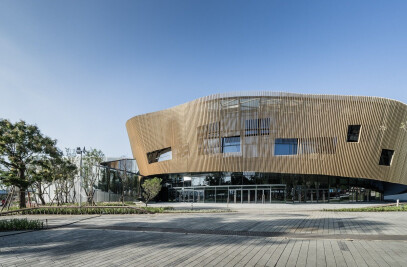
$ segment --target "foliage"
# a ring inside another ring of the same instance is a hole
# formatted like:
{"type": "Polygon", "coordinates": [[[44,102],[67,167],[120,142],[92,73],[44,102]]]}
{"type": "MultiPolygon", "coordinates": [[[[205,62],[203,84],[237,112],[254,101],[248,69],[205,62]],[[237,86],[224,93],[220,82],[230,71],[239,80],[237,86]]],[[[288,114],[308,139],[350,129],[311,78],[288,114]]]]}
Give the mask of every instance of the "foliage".
{"type": "Polygon", "coordinates": [[[43,135],[40,131],[37,126],[27,124],[23,121],[13,123],[4,119],[0,121],[0,164],[6,169],[1,171],[0,176],[1,180],[7,185],[17,186],[20,190],[20,208],[25,207],[25,191],[37,181],[45,179],[50,171],[50,161],[57,161],[61,160],[62,154],[56,146],[56,141],[43,135]]]}
{"type": "Polygon", "coordinates": [[[120,207],[114,206],[110,207],[104,206],[82,207],[78,207],[68,206],[66,207],[62,206],[57,207],[44,207],[29,209],[22,210],[17,212],[26,215],[49,214],[73,215],[88,214],[143,214],[147,212],[154,213],[161,213],[166,212],[174,209],[171,207],[134,207],[124,206],[120,207]]]}
{"type": "Polygon", "coordinates": [[[40,229],[44,228],[44,224],[42,221],[38,220],[29,220],[26,218],[22,219],[16,219],[4,220],[0,220],[0,231],[10,231],[27,230],[40,229]]]}
{"type": "Polygon", "coordinates": [[[22,210],[22,214],[59,214],[63,215],[67,214],[71,215],[90,214],[140,214],[145,213],[143,209],[139,208],[125,207],[42,207],[40,208],[23,211],[22,210]]]}
{"type": "Polygon", "coordinates": [[[158,195],[157,194],[160,192],[162,186],[161,185],[162,179],[157,177],[153,177],[155,178],[145,180],[143,184],[142,185],[143,191],[144,189],[143,196],[144,197],[146,206],[147,206],[148,202],[158,195]]]}
{"type": "Polygon", "coordinates": [[[167,213],[215,213],[232,212],[236,212],[229,209],[180,209],[176,210],[170,210],[164,211],[167,213]]]}
{"type": "Polygon", "coordinates": [[[75,164],[68,158],[64,157],[61,161],[55,162],[51,168],[53,180],[52,181],[55,186],[55,198],[58,204],[59,205],[63,203],[68,203],[68,196],[71,189],[74,185],[74,180],[77,173],[77,168],[75,164]]]}
{"type": "Polygon", "coordinates": [[[380,206],[372,207],[354,208],[350,208],[332,209],[324,209],[324,211],[352,212],[382,212],[401,211],[407,211],[407,204],[402,204],[404,205],[399,205],[398,207],[394,205],[390,206],[380,206]]]}
{"type": "Polygon", "coordinates": [[[95,149],[90,149],[90,151],[86,152],[83,157],[82,172],[82,187],[86,194],[89,204],[94,204],[93,196],[95,191],[96,183],[99,180],[101,171],[99,167],[98,167],[103,160],[104,156],[103,151],[95,149]]]}
{"type": "Polygon", "coordinates": [[[143,209],[153,213],[164,213],[169,211],[173,211],[175,209],[172,207],[144,207],[143,209]]]}

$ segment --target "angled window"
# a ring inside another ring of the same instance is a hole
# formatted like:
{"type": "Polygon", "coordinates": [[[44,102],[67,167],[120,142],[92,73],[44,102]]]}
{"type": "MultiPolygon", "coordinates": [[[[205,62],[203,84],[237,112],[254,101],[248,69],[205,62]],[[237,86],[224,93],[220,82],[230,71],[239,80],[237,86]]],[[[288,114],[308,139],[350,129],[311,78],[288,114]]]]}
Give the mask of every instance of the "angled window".
{"type": "Polygon", "coordinates": [[[295,155],[297,154],[298,146],[298,139],[296,138],[287,138],[285,139],[275,139],[274,151],[274,155],[278,156],[279,155],[295,155]]]}
{"type": "Polygon", "coordinates": [[[394,150],[382,149],[381,157],[380,158],[379,165],[390,166],[392,161],[393,153],[394,155],[394,150]]]}
{"type": "Polygon", "coordinates": [[[148,161],[149,164],[162,161],[171,160],[172,158],[172,152],[171,147],[167,147],[169,148],[166,148],[150,152],[147,153],[147,157],[148,161]]]}
{"type": "Polygon", "coordinates": [[[240,148],[241,147],[240,136],[235,136],[231,137],[223,137],[222,140],[222,153],[228,153],[239,152],[241,151],[240,148]]]}
{"type": "Polygon", "coordinates": [[[349,125],[348,128],[347,138],[347,142],[358,142],[359,140],[359,136],[361,125],[349,125]]]}

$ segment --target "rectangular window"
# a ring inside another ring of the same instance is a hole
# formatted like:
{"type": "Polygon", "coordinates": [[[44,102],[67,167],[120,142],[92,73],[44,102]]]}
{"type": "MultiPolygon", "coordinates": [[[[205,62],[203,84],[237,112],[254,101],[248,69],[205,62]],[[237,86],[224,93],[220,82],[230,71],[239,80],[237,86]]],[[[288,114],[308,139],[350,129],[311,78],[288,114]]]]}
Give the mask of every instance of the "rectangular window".
{"type": "Polygon", "coordinates": [[[241,148],[240,136],[235,136],[231,137],[223,137],[222,140],[222,153],[230,153],[239,152],[241,151],[240,146],[241,148]]]}
{"type": "Polygon", "coordinates": [[[250,119],[245,121],[245,136],[253,136],[258,135],[258,124],[257,119],[250,119]]]}
{"type": "Polygon", "coordinates": [[[171,147],[167,147],[169,148],[166,148],[150,152],[147,153],[147,157],[148,161],[149,164],[162,161],[171,160],[172,158],[172,152],[171,147]]]}
{"type": "Polygon", "coordinates": [[[394,155],[394,150],[382,149],[381,157],[380,158],[379,165],[390,166],[392,161],[393,153],[394,155]]]}
{"type": "Polygon", "coordinates": [[[359,140],[359,136],[361,125],[349,125],[348,128],[347,138],[347,142],[358,142],[359,140]]]}
{"type": "Polygon", "coordinates": [[[303,138],[299,139],[299,154],[335,154],[336,152],[337,141],[337,137],[312,137],[308,138],[303,138]]]}
{"type": "Polygon", "coordinates": [[[245,121],[245,136],[270,135],[270,118],[263,118],[261,119],[250,119],[245,121]]]}
{"type": "Polygon", "coordinates": [[[288,139],[275,139],[274,154],[275,155],[295,155],[297,154],[298,144],[298,139],[296,138],[290,138],[288,139]]]}
{"type": "Polygon", "coordinates": [[[258,98],[254,98],[256,99],[240,99],[240,106],[242,111],[253,111],[258,109],[260,105],[260,99],[258,98]]]}

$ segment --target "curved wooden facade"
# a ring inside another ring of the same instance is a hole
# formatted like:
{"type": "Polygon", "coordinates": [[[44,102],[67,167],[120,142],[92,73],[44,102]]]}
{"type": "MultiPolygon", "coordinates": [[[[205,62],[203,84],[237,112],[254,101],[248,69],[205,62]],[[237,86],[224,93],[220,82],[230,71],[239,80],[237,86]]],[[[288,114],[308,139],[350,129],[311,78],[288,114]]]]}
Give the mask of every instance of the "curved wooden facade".
{"type": "Polygon", "coordinates": [[[328,175],[355,178],[365,178],[407,185],[407,129],[402,126],[407,120],[407,105],[395,100],[373,97],[326,95],[312,95],[270,92],[250,92],[248,93],[218,94],[202,98],[161,111],[136,116],[128,120],[126,124],[133,154],[142,175],[147,176],[159,174],[210,172],[256,172],[328,175]],[[276,155],[276,140],[297,139],[299,149],[295,155],[276,155]],[[240,151],[229,153],[221,151],[225,137],[240,137],[240,151]],[[348,125],[361,125],[357,142],[348,142],[348,125]],[[389,166],[379,165],[383,149],[394,151],[389,166]],[[150,161],[148,157],[154,158],[161,151],[171,151],[172,159],[159,162],[150,161]]]}

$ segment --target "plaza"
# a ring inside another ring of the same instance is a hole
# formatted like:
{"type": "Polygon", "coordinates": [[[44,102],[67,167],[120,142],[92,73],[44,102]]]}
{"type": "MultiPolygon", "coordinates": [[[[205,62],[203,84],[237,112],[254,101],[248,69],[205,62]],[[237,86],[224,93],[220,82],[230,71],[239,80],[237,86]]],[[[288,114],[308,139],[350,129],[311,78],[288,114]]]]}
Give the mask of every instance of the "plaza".
{"type": "MultiPolygon", "coordinates": [[[[221,209],[229,208],[233,212],[207,213],[177,213],[138,215],[95,215],[72,216],[57,215],[29,216],[30,220],[35,218],[46,220],[50,229],[30,232],[4,232],[0,234],[1,250],[0,265],[36,266],[47,264],[54,266],[76,266],[80,265],[105,266],[341,266],[406,266],[407,262],[407,213],[403,212],[372,213],[368,212],[334,212],[322,211],[326,208],[357,207],[371,206],[373,204],[252,204],[194,204],[194,209],[212,208],[221,209]]],[[[176,203],[174,207],[178,209],[191,209],[191,203],[176,203]]]]}

